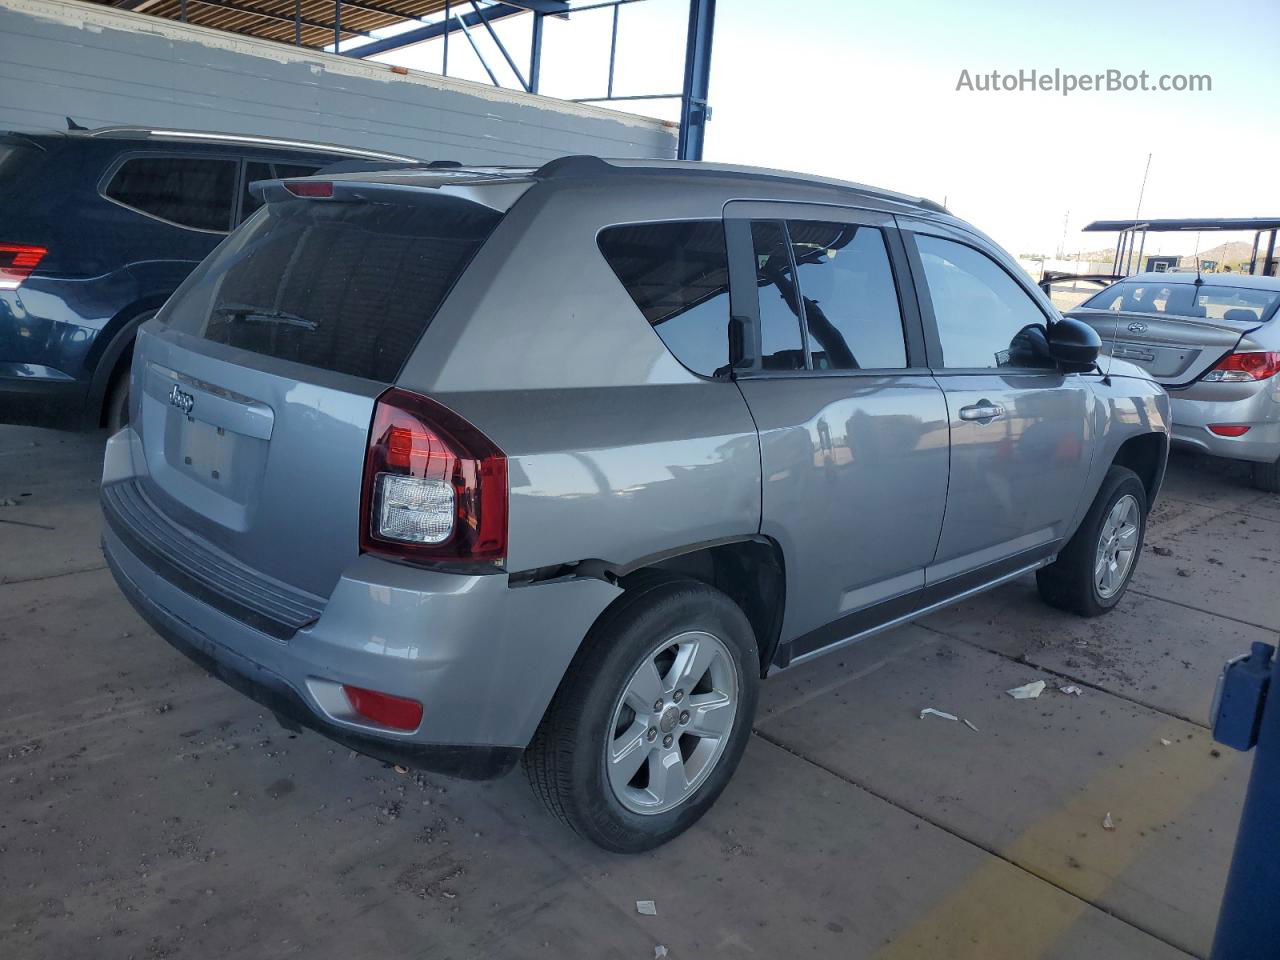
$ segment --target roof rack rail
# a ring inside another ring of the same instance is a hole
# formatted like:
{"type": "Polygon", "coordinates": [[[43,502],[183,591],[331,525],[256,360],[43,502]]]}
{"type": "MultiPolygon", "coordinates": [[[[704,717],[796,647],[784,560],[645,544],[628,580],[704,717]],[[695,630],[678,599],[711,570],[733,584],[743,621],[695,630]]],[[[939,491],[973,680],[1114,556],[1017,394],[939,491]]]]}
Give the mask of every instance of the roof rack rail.
{"type": "Polygon", "coordinates": [[[570,155],[553,159],[540,167],[532,174],[535,179],[551,179],[561,177],[575,177],[607,175],[617,173],[618,169],[596,155],[570,155]]]}

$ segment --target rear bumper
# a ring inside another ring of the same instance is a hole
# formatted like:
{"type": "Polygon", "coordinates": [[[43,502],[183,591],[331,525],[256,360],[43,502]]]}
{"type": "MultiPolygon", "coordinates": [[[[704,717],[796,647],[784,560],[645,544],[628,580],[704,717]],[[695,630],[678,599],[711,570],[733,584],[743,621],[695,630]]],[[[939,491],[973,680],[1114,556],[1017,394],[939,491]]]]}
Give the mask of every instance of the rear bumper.
{"type": "Polygon", "coordinates": [[[110,519],[103,532],[104,553],[125,595],[166,640],[236,688],[279,713],[352,748],[390,761],[469,778],[492,777],[508,769],[531,738],[586,632],[621,590],[600,580],[568,579],[512,588],[506,576],[441,573],[355,554],[327,598],[318,598],[317,616],[288,634],[272,633],[238,609],[253,597],[242,589],[229,604],[209,594],[233,590],[215,576],[193,584],[189,571],[166,559],[176,554],[149,527],[162,522],[184,537],[190,550],[200,545],[159,513],[144,525],[135,512],[120,512],[112,502],[112,486],[133,480],[130,429],[112,437],[107,449],[102,500],[110,519]],[[423,705],[423,723],[411,734],[380,728],[355,715],[340,690],[344,683],[418,701],[423,705]],[[140,549],[141,542],[166,549],[140,549]]]}
{"type": "Polygon", "coordinates": [[[273,712],[282,721],[313,730],[348,748],[383,761],[472,780],[494,779],[512,770],[523,751],[517,747],[425,744],[366,735],[324,721],[288,681],[255,661],[219,643],[146,597],[123,570],[116,555],[103,543],[109,566],[124,595],[155,631],[181,653],[231,687],[273,712]]]}
{"type": "Polygon", "coordinates": [[[1179,396],[1177,391],[1170,391],[1173,427],[1171,437],[1173,442],[1212,456],[1258,462],[1271,462],[1280,457],[1280,377],[1267,382],[1252,396],[1232,401],[1194,400],[1179,396]],[[1210,425],[1249,425],[1249,431],[1240,437],[1222,437],[1211,432],[1210,425]]]}

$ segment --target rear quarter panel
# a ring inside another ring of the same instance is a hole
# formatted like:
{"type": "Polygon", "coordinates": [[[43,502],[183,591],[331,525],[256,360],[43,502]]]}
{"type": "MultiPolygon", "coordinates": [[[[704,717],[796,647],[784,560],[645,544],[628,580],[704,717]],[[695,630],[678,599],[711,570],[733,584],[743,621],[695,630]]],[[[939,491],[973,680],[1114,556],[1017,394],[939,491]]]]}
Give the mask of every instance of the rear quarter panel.
{"type": "Polygon", "coordinates": [[[450,295],[401,375],[399,385],[434,397],[474,423],[509,456],[510,524],[507,566],[512,572],[593,558],[621,566],[711,540],[758,534],[760,518],[760,460],[755,424],[735,383],[702,379],[678,364],[646,321],[597,248],[596,231],[608,224],[684,218],[719,219],[726,196],[713,189],[691,189],[658,181],[617,190],[611,184],[536,185],[516,204],[450,295]]]}

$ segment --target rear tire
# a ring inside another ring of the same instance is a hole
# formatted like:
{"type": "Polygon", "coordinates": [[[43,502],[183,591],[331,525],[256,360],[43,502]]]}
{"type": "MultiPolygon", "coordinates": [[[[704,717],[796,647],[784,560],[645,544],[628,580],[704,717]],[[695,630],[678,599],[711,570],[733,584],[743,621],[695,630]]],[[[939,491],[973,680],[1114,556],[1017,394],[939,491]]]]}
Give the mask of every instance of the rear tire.
{"type": "Polygon", "coordinates": [[[1256,463],[1252,464],[1254,485],[1259,489],[1272,494],[1280,494],[1280,458],[1270,463],[1256,463]]]}
{"type": "Polygon", "coordinates": [[[1112,610],[1124,595],[1140,558],[1147,523],[1148,505],[1145,488],[1136,474],[1127,468],[1111,466],[1095,499],[1079,528],[1054,563],[1037,571],[1037,585],[1042,599],[1049,605],[1086,617],[1096,617],[1112,610]]]}
{"type": "Polygon", "coordinates": [[[564,679],[522,760],[526,776],[548,810],[585,838],[612,852],[635,853],[658,847],[688,829],[710,808],[730,779],[745,749],[755,710],[759,677],[759,659],[753,631],[741,609],[723,593],[697,581],[671,578],[646,581],[628,591],[595,623],[564,679]]]}
{"type": "Polygon", "coordinates": [[[129,424],[129,392],[130,368],[127,358],[114,373],[106,393],[104,404],[104,419],[109,435],[113,435],[129,424]]]}

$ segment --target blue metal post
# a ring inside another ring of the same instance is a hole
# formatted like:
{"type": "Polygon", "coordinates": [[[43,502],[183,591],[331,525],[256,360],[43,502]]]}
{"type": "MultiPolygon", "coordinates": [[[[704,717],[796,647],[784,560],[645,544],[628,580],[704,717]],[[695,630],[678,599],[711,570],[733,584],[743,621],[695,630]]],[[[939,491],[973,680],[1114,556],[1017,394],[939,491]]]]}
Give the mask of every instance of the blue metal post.
{"type": "Polygon", "coordinates": [[[690,9],[685,64],[685,74],[682,98],[678,150],[677,156],[681,159],[700,160],[702,156],[706,125],[710,111],[707,103],[715,8],[715,0],[690,0],[690,9]]]}
{"type": "Polygon", "coordinates": [[[545,15],[541,12],[534,12],[532,24],[531,49],[529,83],[529,93],[539,93],[542,48],[543,30],[543,19],[545,15]]]}
{"type": "Polygon", "coordinates": [[[1259,727],[1252,770],[1213,947],[1212,960],[1274,960],[1280,952],[1280,909],[1276,906],[1280,892],[1280,657],[1271,663],[1270,681],[1259,727]]]}

